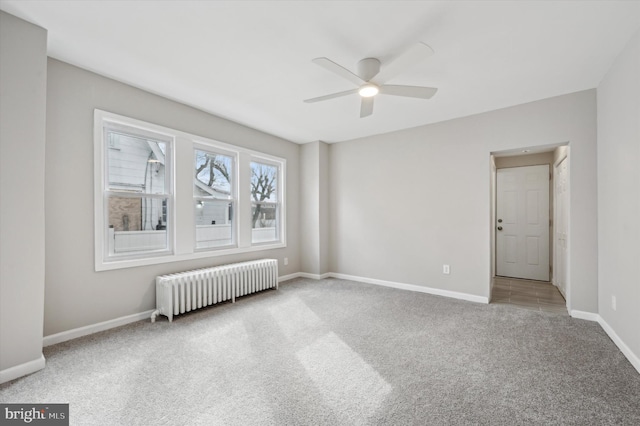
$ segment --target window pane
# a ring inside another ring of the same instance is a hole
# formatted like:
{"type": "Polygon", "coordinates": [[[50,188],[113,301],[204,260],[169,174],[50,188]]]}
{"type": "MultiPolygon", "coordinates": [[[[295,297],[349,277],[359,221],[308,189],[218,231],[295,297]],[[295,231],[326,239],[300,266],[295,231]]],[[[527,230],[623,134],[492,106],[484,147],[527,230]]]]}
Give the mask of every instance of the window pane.
{"type": "Polygon", "coordinates": [[[278,186],[279,170],[277,166],[255,162],[251,162],[251,189],[252,211],[252,243],[257,243],[279,241],[279,236],[278,229],[279,225],[278,220],[278,209],[277,204],[279,195],[277,190],[278,186]]]}
{"type": "Polygon", "coordinates": [[[251,197],[254,202],[265,201],[278,202],[278,196],[277,189],[278,187],[278,167],[273,165],[269,165],[256,162],[251,162],[251,197]]]}
{"type": "Polygon", "coordinates": [[[108,198],[109,249],[110,254],[152,251],[167,249],[166,212],[166,207],[169,199],[163,198],[133,197],[120,197],[114,196],[108,198]]]}
{"type": "Polygon", "coordinates": [[[195,201],[196,244],[196,248],[208,248],[232,245],[234,243],[233,236],[233,204],[227,201],[209,200],[195,201]]]}
{"type": "Polygon", "coordinates": [[[195,152],[195,167],[194,196],[199,197],[212,197],[220,199],[222,198],[231,199],[231,186],[233,158],[229,156],[197,150],[195,152]]]}
{"type": "Polygon", "coordinates": [[[165,194],[165,173],[166,143],[133,135],[107,130],[106,134],[107,140],[107,169],[108,189],[113,190],[152,194],[165,194]]]}
{"type": "Polygon", "coordinates": [[[271,204],[266,204],[252,203],[252,243],[256,243],[278,241],[278,212],[277,205],[271,204]]]}

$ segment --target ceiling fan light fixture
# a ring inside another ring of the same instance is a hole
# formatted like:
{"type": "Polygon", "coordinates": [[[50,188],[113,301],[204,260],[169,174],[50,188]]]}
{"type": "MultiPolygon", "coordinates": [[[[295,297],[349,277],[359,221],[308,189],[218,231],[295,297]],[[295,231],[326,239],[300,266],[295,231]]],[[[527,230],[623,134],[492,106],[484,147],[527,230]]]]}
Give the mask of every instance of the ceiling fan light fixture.
{"type": "Polygon", "coordinates": [[[361,86],[358,92],[361,97],[366,97],[364,98],[372,97],[378,94],[379,92],[379,87],[373,84],[369,83],[366,84],[362,86],[361,86]]]}

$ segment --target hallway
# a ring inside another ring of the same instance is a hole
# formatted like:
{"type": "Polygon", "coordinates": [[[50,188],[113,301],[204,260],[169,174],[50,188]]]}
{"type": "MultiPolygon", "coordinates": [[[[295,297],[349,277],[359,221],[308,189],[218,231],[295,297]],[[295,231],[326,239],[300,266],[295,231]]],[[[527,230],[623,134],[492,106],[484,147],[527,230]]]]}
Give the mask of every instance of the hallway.
{"type": "Polygon", "coordinates": [[[531,310],[543,311],[563,314],[568,315],[565,300],[557,288],[552,283],[503,277],[495,277],[494,282],[491,303],[508,304],[531,310]]]}

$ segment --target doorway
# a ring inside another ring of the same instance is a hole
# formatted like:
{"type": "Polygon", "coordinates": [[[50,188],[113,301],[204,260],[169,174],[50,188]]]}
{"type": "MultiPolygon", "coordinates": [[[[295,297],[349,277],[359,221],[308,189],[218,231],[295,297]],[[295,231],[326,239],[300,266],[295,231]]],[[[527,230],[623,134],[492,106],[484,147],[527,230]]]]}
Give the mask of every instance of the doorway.
{"type": "Polygon", "coordinates": [[[570,307],[570,281],[568,263],[570,254],[569,239],[569,148],[567,144],[529,148],[491,153],[491,213],[490,217],[491,241],[491,276],[490,303],[526,304],[530,308],[544,310],[551,301],[565,311],[570,307]],[[525,294],[527,298],[536,297],[537,305],[533,305],[531,300],[524,300],[525,294]],[[531,269],[536,270],[535,275],[531,275],[531,269]]]}

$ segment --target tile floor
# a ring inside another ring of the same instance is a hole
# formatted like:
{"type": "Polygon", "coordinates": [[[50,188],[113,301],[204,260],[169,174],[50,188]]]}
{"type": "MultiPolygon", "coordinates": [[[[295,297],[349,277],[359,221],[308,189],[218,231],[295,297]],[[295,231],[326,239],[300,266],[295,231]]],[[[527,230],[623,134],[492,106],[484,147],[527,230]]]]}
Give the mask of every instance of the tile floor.
{"type": "Polygon", "coordinates": [[[491,303],[497,303],[513,305],[522,308],[540,311],[559,313],[568,315],[565,300],[557,288],[550,283],[546,282],[534,281],[504,277],[495,277],[491,303]]]}

